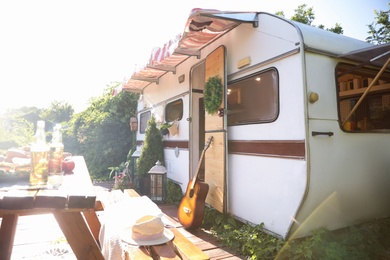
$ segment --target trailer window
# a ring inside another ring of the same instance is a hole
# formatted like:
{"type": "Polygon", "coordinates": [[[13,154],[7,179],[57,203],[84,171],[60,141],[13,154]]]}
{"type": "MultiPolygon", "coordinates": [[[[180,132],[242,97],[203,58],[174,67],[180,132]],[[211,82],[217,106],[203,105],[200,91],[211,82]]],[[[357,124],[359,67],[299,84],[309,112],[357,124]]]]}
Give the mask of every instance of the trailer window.
{"type": "Polygon", "coordinates": [[[151,116],[151,111],[147,111],[140,114],[140,133],[143,134],[146,132],[147,124],[147,123],[151,116]]]}
{"type": "Polygon", "coordinates": [[[177,99],[179,100],[176,100],[167,104],[165,108],[165,121],[168,122],[172,122],[176,120],[181,120],[183,116],[183,100],[181,99],[177,99]]]}
{"type": "Polygon", "coordinates": [[[237,81],[228,84],[227,97],[228,116],[227,117],[229,126],[239,125],[243,124],[264,123],[275,121],[279,113],[279,93],[278,74],[276,69],[269,69],[269,70],[258,73],[237,81]]]}
{"type": "Polygon", "coordinates": [[[338,97],[339,120],[341,129],[348,132],[375,132],[390,131],[390,70],[385,71],[376,83],[374,83],[363,99],[359,100],[367,90],[380,69],[358,67],[348,64],[339,64],[336,68],[336,78],[338,97]],[[358,103],[358,105],[351,114],[351,112],[358,103]]]}

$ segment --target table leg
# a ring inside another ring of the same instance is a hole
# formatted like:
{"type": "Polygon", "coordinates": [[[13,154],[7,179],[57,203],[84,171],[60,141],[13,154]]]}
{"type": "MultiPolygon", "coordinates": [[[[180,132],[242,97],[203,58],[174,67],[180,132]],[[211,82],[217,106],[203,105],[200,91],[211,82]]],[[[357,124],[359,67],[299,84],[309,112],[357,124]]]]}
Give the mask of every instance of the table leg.
{"type": "Polygon", "coordinates": [[[7,214],[2,216],[2,219],[0,231],[0,259],[4,259],[7,260],[11,258],[11,254],[12,252],[15,234],[18,220],[18,214],[7,214]]]}
{"type": "Polygon", "coordinates": [[[90,259],[105,260],[101,252],[97,242],[94,237],[89,228],[83,217],[81,212],[72,212],[55,211],[53,214],[73,251],[77,258],[78,259],[90,259]]]}

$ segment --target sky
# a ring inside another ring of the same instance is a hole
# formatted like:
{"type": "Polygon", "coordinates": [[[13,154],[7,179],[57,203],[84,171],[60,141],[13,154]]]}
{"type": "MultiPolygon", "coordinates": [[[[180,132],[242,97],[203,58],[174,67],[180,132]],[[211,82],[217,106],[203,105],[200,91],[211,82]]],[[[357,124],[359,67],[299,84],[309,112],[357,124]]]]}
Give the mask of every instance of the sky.
{"type": "Polygon", "coordinates": [[[0,5],[0,114],[10,108],[19,108],[25,106],[34,106],[40,108],[49,108],[52,101],[63,101],[72,105],[76,113],[86,109],[91,98],[101,96],[111,82],[121,82],[132,75],[135,67],[146,63],[153,48],[161,45],[183,31],[188,16],[193,8],[217,9],[223,11],[259,11],[273,13],[282,10],[289,19],[299,5],[306,4],[314,9],[315,19],[313,25],[323,24],[327,28],[334,27],[335,23],[340,23],[344,30],[344,35],[363,40],[367,37],[368,25],[374,22],[374,10],[388,10],[388,0],[234,0],[144,0],[140,1],[126,0],[62,0],[1,0],[0,5]]]}

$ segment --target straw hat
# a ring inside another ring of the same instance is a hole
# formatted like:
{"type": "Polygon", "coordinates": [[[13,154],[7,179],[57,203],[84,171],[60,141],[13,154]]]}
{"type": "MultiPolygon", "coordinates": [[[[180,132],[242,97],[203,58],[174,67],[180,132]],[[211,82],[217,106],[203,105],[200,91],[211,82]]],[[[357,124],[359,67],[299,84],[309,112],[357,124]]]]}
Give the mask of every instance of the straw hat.
{"type": "Polygon", "coordinates": [[[130,244],[142,246],[146,246],[163,244],[173,239],[174,235],[171,231],[165,228],[163,223],[160,217],[150,215],[146,215],[137,220],[132,227],[127,228],[122,235],[122,240],[130,244]]]}

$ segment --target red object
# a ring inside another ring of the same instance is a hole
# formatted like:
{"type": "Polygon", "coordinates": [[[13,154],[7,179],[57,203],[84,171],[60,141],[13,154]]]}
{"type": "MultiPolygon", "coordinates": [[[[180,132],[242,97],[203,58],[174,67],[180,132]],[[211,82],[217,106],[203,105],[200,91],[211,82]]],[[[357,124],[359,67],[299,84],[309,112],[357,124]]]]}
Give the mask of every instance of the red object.
{"type": "Polygon", "coordinates": [[[75,167],[75,162],[73,160],[69,159],[65,159],[62,163],[62,168],[64,172],[68,172],[72,171],[75,167]]]}

